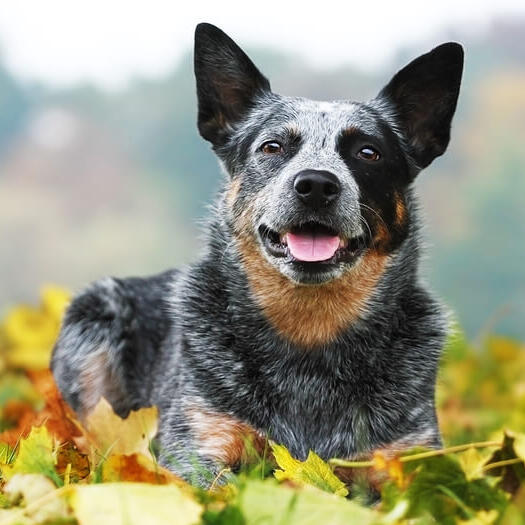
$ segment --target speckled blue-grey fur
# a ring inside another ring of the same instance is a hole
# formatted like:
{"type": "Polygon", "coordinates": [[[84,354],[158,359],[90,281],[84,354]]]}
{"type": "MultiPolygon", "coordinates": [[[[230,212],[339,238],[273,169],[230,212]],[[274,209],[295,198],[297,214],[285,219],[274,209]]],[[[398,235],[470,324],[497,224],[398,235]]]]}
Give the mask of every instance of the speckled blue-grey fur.
{"type": "Polygon", "coordinates": [[[121,416],[138,407],[156,404],[160,411],[159,441],[161,462],[182,476],[203,485],[223,467],[196,431],[199,421],[188,414],[223,414],[286,446],[299,459],[312,450],[324,457],[355,457],[392,444],[439,446],[440,438],[434,404],[436,373],[447,329],[446,314],[419,279],[420,238],[417,205],[412,184],[418,172],[446,150],[459,89],[463,57],[460,45],[446,44],[408,65],[371,102],[320,102],[277,95],[248,58],[223,32],[206,23],[197,27],[195,59],[201,135],[211,142],[227,177],[206,228],[205,249],[199,260],[183,269],[144,279],[102,279],[82,292],[69,307],[52,359],[53,372],[66,400],[83,415],[89,411],[101,395],[107,398],[121,416]],[[330,340],[306,349],[278,331],[254,296],[239,238],[249,238],[266,262],[295,286],[325,286],[344,277],[373,251],[385,257],[386,265],[358,317],[330,340]],[[268,250],[264,232],[282,232],[316,222],[356,245],[352,255],[335,256],[330,264],[301,265],[290,255],[268,250]],[[321,170],[337,175],[342,191],[333,206],[321,209],[306,208],[294,195],[293,179],[302,170],[321,170]],[[381,152],[381,162],[362,161],[359,148],[370,144],[381,152]],[[282,147],[278,154],[263,154],[261,145],[273,141],[282,147]]]}

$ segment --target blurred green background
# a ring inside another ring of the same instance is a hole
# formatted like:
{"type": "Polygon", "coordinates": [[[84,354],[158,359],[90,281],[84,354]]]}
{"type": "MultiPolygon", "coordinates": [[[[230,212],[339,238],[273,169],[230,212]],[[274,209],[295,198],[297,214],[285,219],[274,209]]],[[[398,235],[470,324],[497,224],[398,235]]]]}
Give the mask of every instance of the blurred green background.
{"type": "MultiPolygon", "coordinates": [[[[53,282],[76,290],[91,280],[109,274],[119,276],[148,274],[191,261],[199,252],[198,226],[223,177],[207,144],[198,137],[191,54],[189,50],[168,75],[134,79],[119,89],[107,90],[85,82],[66,88],[20,78],[0,59],[0,316],[14,303],[35,301],[41,284],[53,282]]],[[[452,309],[471,339],[491,331],[525,340],[525,17],[500,17],[481,31],[472,32],[468,27],[443,32],[434,44],[454,38],[466,46],[466,63],[464,80],[449,150],[419,177],[417,184],[422,199],[428,245],[424,276],[452,309]]],[[[400,66],[432,46],[400,47],[388,65],[364,71],[349,65],[318,70],[299,56],[279,51],[278,43],[270,41],[268,49],[248,48],[249,53],[279,93],[323,99],[365,99],[374,95],[400,66]]]]}

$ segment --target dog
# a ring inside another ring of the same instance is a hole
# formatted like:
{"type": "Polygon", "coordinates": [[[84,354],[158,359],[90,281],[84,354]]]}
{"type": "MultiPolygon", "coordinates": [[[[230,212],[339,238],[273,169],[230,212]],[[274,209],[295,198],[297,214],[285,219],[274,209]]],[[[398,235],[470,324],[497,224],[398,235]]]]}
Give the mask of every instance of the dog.
{"type": "Polygon", "coordinates": [[[203,23],[196,27],[194,60],[198,103],[198,128],[202,137],[211,144],[227,176],[206,229],[203,254],[195,264],[148,278],[103,278],[82,291],[69,306],[52,357],[52,369],[62,396],[84,418],[103,395],[121,417],[145,405],[159,407],[159,462],[183,478],[204,486],[225,467],[238,468],[250,446],[260,451],[267,437],[286,446],[294,457],[304,459],[311,449],[324,458],[357,458],[379,449],[401,450],[415,446],[440,447],[441,441],[434,401],[437,370],[448,327],[446,311],[419,279],[420,221],[413,183],[418,173],[447,150],[463,68],[463,49],[458,43],[445,43],[407,64],[370,102],[323,102],[274,94],[268,81],[235,42],[215,26],[203,23]]]}

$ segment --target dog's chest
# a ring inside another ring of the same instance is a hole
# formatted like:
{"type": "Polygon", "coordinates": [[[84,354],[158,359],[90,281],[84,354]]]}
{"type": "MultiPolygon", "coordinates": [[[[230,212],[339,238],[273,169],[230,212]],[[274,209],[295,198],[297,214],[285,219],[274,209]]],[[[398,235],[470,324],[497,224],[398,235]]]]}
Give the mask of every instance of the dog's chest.
{"type": "Polygon", "coordinates": [[[348,456],[368,451],[379,445],[384,438],[384,429],[394,427],[401,418],[403,407],[393,401],[404,387],[397,379],[395,373],[389,374],[385,369],[387,363],[357,359],[343,371],[314,359],[313,361],[283,362],[261,374],[256,384],[256,402],[261,408],[262,419],[256,422],[258,427],[266,429],[271,438],[285,445],[298,457],[305,457],[309,450],[314,450],[323,457],[348,456]]]}

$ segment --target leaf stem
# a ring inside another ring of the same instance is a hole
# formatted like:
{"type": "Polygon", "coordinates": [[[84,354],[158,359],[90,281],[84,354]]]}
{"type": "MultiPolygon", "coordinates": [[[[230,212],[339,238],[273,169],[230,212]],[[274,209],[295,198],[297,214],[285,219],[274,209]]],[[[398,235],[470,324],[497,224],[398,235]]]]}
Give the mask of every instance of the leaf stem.
{"type": "MultiPolygon", "coordinates": [[[[462,452],[472,448],[479,448],[496,447],[501,445],[501,442],[497,441],[485,441],[483,442],[478,442],[453,446],[451,447],[414,454],[410,454],[399,457],[399,461],[403,463],[454,453],[462,452]]],[[[348,461],[334,458],[329,460],[330,465],[351,468],[368,468],[374,466],[374,461],[348,461]]]]}
{"type": "Polygon", "coordinates": [[[374,463],[372,460],[368,461],[349,461],[333,458],[328,461],[328,463],[334,466],[346,467],[353,468],[366,468],[373,467],[374,463]]]}
{"type": "Polygon", "coordinates": [[[483,472],[484,471],[489,470],[496,468],[515,464],[522,463],[525,461],[520,458],[514,458],[510,459],[504,460],[498,462],[490,463],[482,467],[483,472]]]}
{"type": "Polygon", "coordinates": [[[217,474],[208,490],[211,491],[213,491],[219,480],[225,473],[230,472],[231,472],[231,468],[227,467],[225,467],[217,474]]]}

